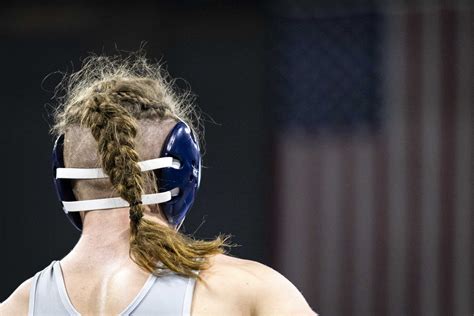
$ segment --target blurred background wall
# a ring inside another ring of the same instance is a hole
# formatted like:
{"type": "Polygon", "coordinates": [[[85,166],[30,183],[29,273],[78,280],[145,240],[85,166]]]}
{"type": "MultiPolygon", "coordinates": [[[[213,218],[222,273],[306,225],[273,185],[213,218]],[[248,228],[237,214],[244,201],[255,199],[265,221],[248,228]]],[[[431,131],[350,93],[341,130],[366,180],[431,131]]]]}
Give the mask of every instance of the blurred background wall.
{"type": "Polygon", "coordinates": [[[51,97],[63,71],[79,70],[81,60],[91,52],[113,54],[119,50],[136,51],[144,40],[149,58],[165,61],[168,70],[182,88],[190,85],[204,114],[206,149],[202,187],[196,204],[185,224],[184,231],[203,238],[229,232],[240,246],[231,250],[233,255],[262,262],[279,270],[299,288],[315,311],[323,315],[472,315],[474,311],[473,235],[474,177],[474,4],[470,1],[411,1],[401,2],[347,1],[183,1],[130,2],[126,3],[77,1],[69,3],[59,1],[8,3],[1,8],[0,21],[3,99],[1,145],[4,180],[0,185],[4,199],[0,219],[0,235],[2,248],[0,300],[4,300],[21,282],[70,250],[79,236],[63,215],[51,184],[50,155],[53,139],[48,134],[51,97]]]}

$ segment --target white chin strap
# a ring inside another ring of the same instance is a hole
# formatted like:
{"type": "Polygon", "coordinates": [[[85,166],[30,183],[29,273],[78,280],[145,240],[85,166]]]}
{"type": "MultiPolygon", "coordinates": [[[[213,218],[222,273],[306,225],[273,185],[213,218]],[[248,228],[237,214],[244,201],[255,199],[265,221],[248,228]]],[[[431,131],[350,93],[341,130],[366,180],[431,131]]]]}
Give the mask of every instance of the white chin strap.
{"type": "MultiPolygon", "coordinates": [[[[63,208],[66,213],[73,212],[96,210],[104,210],[114,208],[120,208],[129,207],[129,203],[125,200],[119,197],[114,198],[109,198],[88,200],[74,201],[70,202],[62,200],[63,208]]],[[[108,177],[101,168],[56,168],[56,179],[95,179],[108,178],[108,177]]],[[[182,166],[179,161],[170,157],[163,157],[154,159],[138,162],[142,172],[165,168],[170,168],[178,169],[182,166]]],[[[179,194],[179,188],[176,188],[169,191],[151,194],[146,194],[142,195],[142,204],[147,205],[154,204],[158,204],[169,201],[175,196],[179,194]]]]}

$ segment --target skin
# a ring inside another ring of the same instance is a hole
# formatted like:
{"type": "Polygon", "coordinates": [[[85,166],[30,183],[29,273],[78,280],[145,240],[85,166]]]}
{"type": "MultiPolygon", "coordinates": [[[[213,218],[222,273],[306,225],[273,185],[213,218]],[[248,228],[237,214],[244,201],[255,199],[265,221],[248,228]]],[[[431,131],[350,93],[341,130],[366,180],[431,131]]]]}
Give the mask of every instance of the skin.
{"type": "MultiPolygon", "coordinates": [[[[75,309],[83,315],[116,315],[125,309],[141,289],[150,275],[141,269],[129,258],[129,219],[128,208],[122,208],[105,211],[91,211],[82,213],[83,223],[82,235],[74,248],[60,262],[68,295],[75,309]]],[[[225,255],[217,255],[211,258],[209,269],[200,272],[201,279],[196,282],[191,311],[192,316],[203,315],[315,315],[299,291],[284,277],[274,270],[262,264],[225,255]]],[[[31,278],[19,286],[7,300],[0,305],[0,315],[27,315],[31,282],[31,278]]],[[[69,157],[75,156],[72,148],[82,153],[87,152],[90,140],[81,136],[81,144],[69,147],[68,141],[72,142],[73,136],[69,138],[66,134],[65,158],[67,167],[94,167],[94,154],[84,161],[84,154],[79,162],[69,157]]],[[[110,195],[111,191],[103,182],[85,184],[77,182],[74,191],[82,199],[98,198],[110,195]]],[[[146,207],[145,217],[163,225],[168,225],[159,209],[146,207]]],[[[165,127],[154,135],[154,141],[162,142],[164,137],[174,124],[161,124],[165,127]]],[[[157,154],[147,152],[143,149],[140,153],[144,160],[152,158],[157,154]]],[[[154,147],[137,144],[137,148],[158,148],[154,147]]],[[[150,127],[145,128],[149,133],[150,127]]]]}

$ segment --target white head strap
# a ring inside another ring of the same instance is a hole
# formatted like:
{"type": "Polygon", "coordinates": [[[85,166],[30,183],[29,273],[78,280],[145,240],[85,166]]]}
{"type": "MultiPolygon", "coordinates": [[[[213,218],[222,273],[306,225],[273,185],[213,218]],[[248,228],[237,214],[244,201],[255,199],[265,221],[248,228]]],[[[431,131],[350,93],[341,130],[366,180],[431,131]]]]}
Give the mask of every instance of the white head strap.
{"type": "MultiPolygon", "coordinates": [[[[65,213],[74,212],[94,210],[103,210],[107,209],[128,207],[129,203],[125,200],[119,197],[110,198],[75,201],[62,201],[63,207],[65,213]]],[[[56,179],[99,179],[108,177],[101,168],[56,168],[56,179]]],[[[142,172],[171,167],[171,168],[178,169],[182,166],[179,161],[171,157],[163,157],[139,162],[138,163],[142,172]]],[[[142,195],[142,204],[146,205],[163,203],[171,200],[173,196],[179,195],[179,189],[176,188],[169,191],[142,195]]]]}

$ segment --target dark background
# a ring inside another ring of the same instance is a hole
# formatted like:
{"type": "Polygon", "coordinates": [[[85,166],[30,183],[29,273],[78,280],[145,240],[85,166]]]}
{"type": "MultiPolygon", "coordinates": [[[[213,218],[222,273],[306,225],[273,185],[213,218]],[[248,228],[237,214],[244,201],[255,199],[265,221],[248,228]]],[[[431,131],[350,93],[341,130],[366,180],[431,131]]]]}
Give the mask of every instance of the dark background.
{"type": "MultiPolygon", "coordinates": [[[[79,236],[63,214],[53,190],[50,163],[50,155],[53,139],[48,133],[51,121],[48,114],[54,87],[62,77],[54,72],[78,70],[82,59],[90,53],[116,54],[118,50],[135,51],[146,41],[145,49],[149,58],[166,62],[166,67],[173,78],[183,78],[191,87],[204,114],[205,136],[204,168],[200,193],[193,209],[184,225],[185,231],[202,238],[209,238],[221,233],[231,234],[233,242],[242,246],[231,249],[233,255],[269,263],[269,249],[265,245],[269,230],[265,224],[265,198],[267,190],[264,184],[268,171],[268,137],[263,98],[263,78],[264,20],[256,5],[248,3],[236,6],[229,3],[197,2],[190,1],[132,4],[125,7],[116,3],[97,5],[83,1],[74,3],[16,4],[3,8],[1,20],[3,75],[1,80],[4,92],[2,122],[2,165],[6,166],[1,187],[4,211],[0,212],[0,233],[3,252],[1,263],[2,273],[0,291],[0,300],[4,300],[21,282],[49,264],[51,260],[60,259],[72,248],[79,236]]],[[[177,83],[184,88],[186,83],[182,80],[177,83]]]]}

